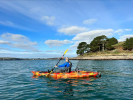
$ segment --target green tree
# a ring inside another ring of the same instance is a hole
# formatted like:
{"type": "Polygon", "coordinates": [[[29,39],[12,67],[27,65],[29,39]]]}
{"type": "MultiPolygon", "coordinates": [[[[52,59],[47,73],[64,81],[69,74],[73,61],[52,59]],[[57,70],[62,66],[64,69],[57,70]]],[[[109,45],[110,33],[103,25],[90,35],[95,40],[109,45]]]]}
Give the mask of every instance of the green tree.
{"type": "Polygon", "coordinates": [[[84,54],[84,53],[88,52],[89,48],[89,45],[85,42],[80,42],[82,43],[78,43],[80,44],[78,45],[76,53],[80,55],[84,54]]]}
{"type": "Polygon", "coordinates": [[[130,39],[127,38],[123,46],[123,49],[126,50],[133,50],[133,37],[129,38],[130,39]]]}
{"type": "Polygon", "coordinates": [[[116,49],[111,45],[114,45],[118,43],[118,40],[116,38],[112,37],[113,38],[108,38],[106,41],[106,43],[105,47],[107,50],[111,50],[116,49]]]}
{"type": "Polygon", "coordinates": [[[91,41],[89,48],[90,46],[90,51],[94,52],[98,51],[102,51],[100,50],[104,49],[107,38],[105,35],[101,35],[103,36],[99,36],[93,39],[92,43],[91,41]]]}

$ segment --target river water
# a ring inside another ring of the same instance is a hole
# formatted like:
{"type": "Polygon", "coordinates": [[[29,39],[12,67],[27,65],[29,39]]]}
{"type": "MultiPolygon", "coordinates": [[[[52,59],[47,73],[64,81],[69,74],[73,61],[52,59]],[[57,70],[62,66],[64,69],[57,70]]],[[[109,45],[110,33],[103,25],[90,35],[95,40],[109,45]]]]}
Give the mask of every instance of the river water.
{"type": "MultiPolygon", "coordinates": [[[[59,61],[57,60],[16,60],[14,61],[0,61],[0,100],[36,100],[68,100],[78,100],[76,99],[85,100],[91,99],[100,100],[109,100],[107,99],[114,100],[129,100],[133,99],[133,60],[79,60],[81,61],[76,60],[72,60],[70,61],[74,64],[73,65],[72,69],[74,70],[78,65],[79,70],[93,71],[97,71],[101,73],[101,78],[97,78],[77,79],[58,79],[58,80],[50,78],[40,77],[37,78],[33,77],[31,71],[47,71],[48,69],[52,69],[54,65],[59,61]]],[[[64,61],[61,61],[60,64],[64,63],[64,61]]]]}

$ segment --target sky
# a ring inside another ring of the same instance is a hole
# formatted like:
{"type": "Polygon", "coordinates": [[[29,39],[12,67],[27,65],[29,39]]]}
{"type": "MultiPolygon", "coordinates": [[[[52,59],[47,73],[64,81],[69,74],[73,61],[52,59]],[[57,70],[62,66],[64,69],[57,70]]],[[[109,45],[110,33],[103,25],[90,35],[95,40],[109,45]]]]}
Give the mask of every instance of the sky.
{"type": "Polygon", "coordinates": [[[106,35],[108,38],[115,37],[119,42],[124,41],[128,38],[133,37],[133,10],[132,12],[133,6],[133,0],[0,0],[0,57],[5,57],[28,58],[46,58],[61,57],[65,51],[65,50],[69,49],[65,56],[70,57],[75,57],[77,56],[76,52],[78,44],[81,42],[86,42],[89,44],[96,36],[106,35]]]}

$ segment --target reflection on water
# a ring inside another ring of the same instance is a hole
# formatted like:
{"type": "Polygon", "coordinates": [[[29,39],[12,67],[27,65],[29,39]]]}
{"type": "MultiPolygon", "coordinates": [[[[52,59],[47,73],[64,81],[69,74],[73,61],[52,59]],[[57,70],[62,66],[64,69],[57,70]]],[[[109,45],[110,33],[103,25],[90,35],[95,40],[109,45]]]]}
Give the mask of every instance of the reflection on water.
{"type": "MultiPolygon", "coordinates": [[[[32,78],[34,78],[34,80],[38,80],[41,81],[39,80],[43,81],[39,84],[44,84],[44,82],[46,86],[47,84],[48,89],[46,90],[52,90],[50,94],[46,94],[48,93],[44,94],[51,97],[53,97],[52,93],[53,95],[54,93],[54,98],[67,99],[67,100],[71,99],[75,99],[75,96],[76,94],[79,99],[78,93],[80,93],[81,91],[82,95],[80,95],[80,98],[86,97],[87,96],[83,94],[88,91],[93,91],[93,84],[97,84],[94,82],[93,81],[97,80],[95,79],[100,79],[95,77],[86,78],[82,78],[78,79],[79,78],[71,79],[59,79],[57,80],[52,78],[40,77],[33,76],[32,78]],[[57,95],[61,94],[60,95],[60,96],[57,95]]],[[[43,94],[45,93],[41,93],[39,94],[43,94]]]]}

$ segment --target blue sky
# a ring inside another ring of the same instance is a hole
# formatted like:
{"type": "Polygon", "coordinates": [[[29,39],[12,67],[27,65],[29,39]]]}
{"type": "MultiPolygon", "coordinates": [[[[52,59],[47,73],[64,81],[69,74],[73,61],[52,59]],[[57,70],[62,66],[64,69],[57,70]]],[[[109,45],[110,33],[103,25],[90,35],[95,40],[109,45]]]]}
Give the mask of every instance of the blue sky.
{"type": "Polygon", "coordinates": [[[93,40],[96,36],[105,35],[110,38],[110,37],[114,37],[118,39],[118,41],[125,41],[126,38],[133,37],[132,29],[133,25],[133,11],[132,13],[133,5],[133,1],[131,0],[123,1],[125,0],[49,0],[36,0],[38,1],[32,0],[0,0],[0,57],[10,57],[33,58],[41,58],[58,57],[62,56],[63,52],[67,49],[70,49],[65,56],[72,57],[78,56],[76,54],[77,45],[82,41],[89,43],[93,40]]]}

